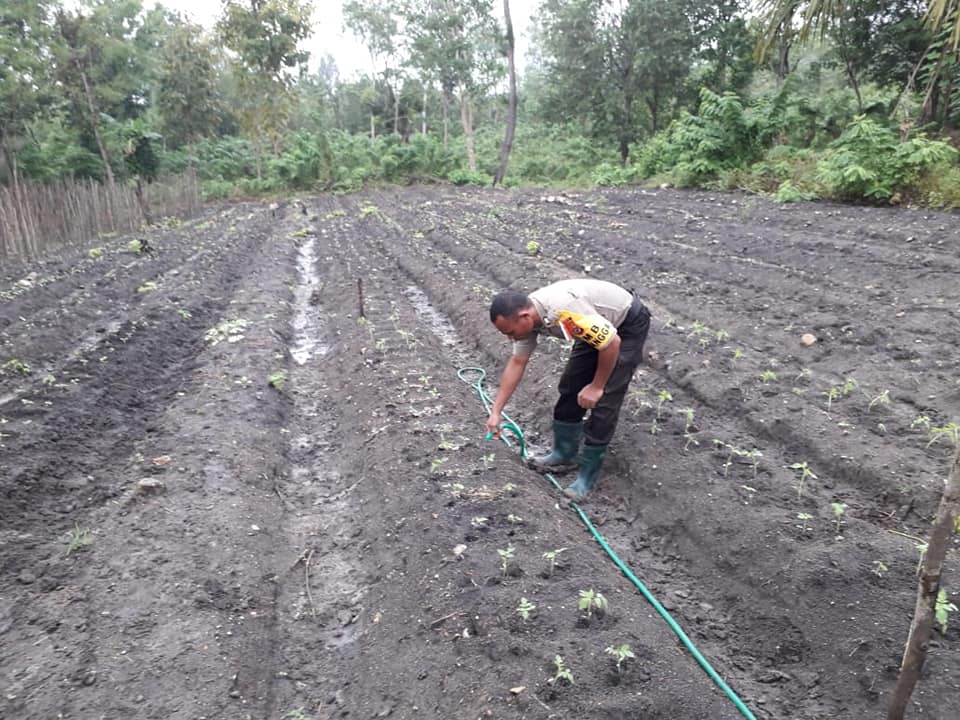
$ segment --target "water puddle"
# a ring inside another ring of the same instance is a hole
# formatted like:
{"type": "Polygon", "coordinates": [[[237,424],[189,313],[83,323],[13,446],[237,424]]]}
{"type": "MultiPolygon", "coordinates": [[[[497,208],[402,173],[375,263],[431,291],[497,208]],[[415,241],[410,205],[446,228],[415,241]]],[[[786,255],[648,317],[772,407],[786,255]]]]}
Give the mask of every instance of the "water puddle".
{"type": "Polygon", "coordinates": [[[416,313],[426,327],[436,336],[455,362],[462,366],[470,364],[467,360],[469,356],[461,339],[455,327],[449,319],[432,305],[426,295],[417,286],[410,286],[403,292],[414,308],[416,313]]]}
{"type": "Polygon", "coordinates": [[[315,268],[316,262],[315,237],[309,237],[300,247],[297,262],[299,281],[295,293],[295,313],[292,323],[295,335],[291,350],[292,357],[298,365],[305,365],[311,358],[326,355],[330,350],[330,346],[323,342],[323,324],[320,319],[320,310],[316,303],[315,295],[320,289],[320,280],[315,268]]]}

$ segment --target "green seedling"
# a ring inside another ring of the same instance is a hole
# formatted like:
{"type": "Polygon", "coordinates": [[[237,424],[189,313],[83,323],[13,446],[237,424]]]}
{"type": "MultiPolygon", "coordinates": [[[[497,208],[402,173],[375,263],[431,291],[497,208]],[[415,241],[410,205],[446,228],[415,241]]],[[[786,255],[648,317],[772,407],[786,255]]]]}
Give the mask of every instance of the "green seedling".
{"type": "Polygon", "coordinates": [[[536,609],[536,605],[528,601],[526,597],[521,597],[521,598],[516,610],[525,624],[530,619],[532,612],[536,609]]]}
{"type": "Polygon", "coordinates": [[[527,252],[531,255],[535,255],[539,254],[540,250],[540,244],[536,241],[530,240],[532,241],[527,242],[526,247],[527,252]]]}
{"type": "Polygon", "coordinates": [[[401,329],[397,330],[397,331],[405,342],[408,349],[412,349],[417,346],[419,342],[413,332],[401,329]]]}
{"type": "Polygon", "coordinates": [[[549,682],[554,685],[558,684],[559,681],[563,680],[570,684],[574,684],[574,677],[571,670],[566,667],[563,657],[559,655],[555,655],[554,663],[556,670],[554,675],[549,682]]]}
{"type": "Polygon", "coordinates": [[[739,348],[734,348],[732,355],[732,360],[735,362],[745,357],[744,352],[739,348]]]}
{"type": "Polygon", "coordinates": [[[777,381],[778,377],[777,373],[772,370],[764,370],[761,374],[761,382],[765,384],[777,381]]]}
{"type": "Polygon", "coordinates": [[[720,329],[715,332],[715,338],[718,343],[721,343],[727,340],[730,336],[728,332],[724,329],[720,329]]]}
{"type": "Polygon", "coordinates": [[[510,563],[514,556],[515,548],[511,545],[504,549],[497,549],[497,552],[500,557],[501,563],[501,571],[504,576],[506,575],[510,563]]]}
{"type": "Polygon", "coordinates": [[[827,411],[830,412],[832,405],[833,401],[840,397],[840,389],[837,387],[832,387],[823,393],[827,399],[827,411]]]}
{"type": "Polygon", "coordinates": [[[135,239],[127,242],[127,248],[135,254],[140,255],[142,252],[142,244],[139,239],[135,239]]]}
{"type": "Polygon", "coordinates": [[[72,552],[84,549],[92,545],[94,539],[90,529],[82,528],[76,523],[74,528],[68,532],[67,541],[66,540],[67,547],[66,556],[72,552]]]}
{"type": "Polygon", "coordinates": [[[8,372],[23,375],[29,375],[32,371],[29,365],[15,358],[8,361],[1,366],[0,367],[0,372],[5,374],[8,372]]]}
{"type": "Polygon", "coordinates": [[[103,247],[95,247],[88,250],[88,256],[92,259],[99,259],[103,255],[104,249],[103,247]]]}
{"type": "Polygon", "coordinates": [[[366,328],[371,341],[375,340],[375,329],[372,323],[366,318],[361,316],[362,317],[358,317],[357,322],[359,326],[366,328]]]}
{"type": "Polygon", "coordinates": [[[800,475],[798,487],[798,497],[802,497],[804,486],[808,479],[817,479],[817,477],[810,469],[807,462],[802,462],[794,463],[788,466],[791,469],[800,471],[800,475]]]}
{"type": "Polygon", "coordinates": [[[522,517],[516,515],[511,513],[506,518],[508,522],[512,524],[517,525],[523,524],[524,521],[522,517]]]}
{"type": "Polygon", "coordinates": [[[685,440],[684,451],[688,450],[689,446],[692,444],[699,447],[699,442],[696,438],[694,434],[689,432],[685,432],[684,435],[685,440]]]}
{"type": "Polygon", "coordinates": [[[635,416],[639,414],[644,408],[651,408],[654,406],[646,399],[646,390],[642,389],[636,389],[638,390],[631,391],[628,398],[635,407],[633,408],[632,413],[635,416]]]}
{"type": "Polygon", "coordinates": [[[800,382],[804,382],[809,381],[812,375],[812,371],[808,368],[803,368],[795,377],[795,381],[800,382]]]}
{"type": "Polygon", "coordinates": [[[807,527],[807,523],[814,518],[810,513],[802,512],[797,514],[797,519],[801,521],[801,533],[806,535],[807,527]]]}
{"type": "Polygon", "coordinates": [[[846,378],[843,384],[840,389],[842,395],[845,397],[847,396],[860,387],[857,382],[854,378],[846,378]]]}
{"type": "Polygon", "coordinates": [[[487,529],[489,526],[489,518],[480,516],[476,516],[471,519],[471,526],[477,529],[487,529]]]}
{"type": "Polygon", "coordinates": [[[181,308],[177,309],[177,313],[180,317],[184,319],[188,319],[192,318],[192,314],[188,310],[181,308]]]}
{"type": "Polygon", "coordinates": [[[147,281],[137,288],[137,294],[144,294],[150,292],[155,291],[159,288],[159,284],[154,281],[147,281]]]}
{"type": "Polygon", "coordinates": [[[287,379],[288,375],[287,370],[281,369],[269,374],[268,381],[269,386],[278,390],[282,389],[287,379]]]}
{"type": "Polygon", "coordinates": [[[873,572],[874,574],[881,578],[887,573],[889,569],[887,565],[883,562],[879,560],[875,560],[872,562],[873,572]]]}
{"type": "Polygon", "coordinates": [[[665,403],[673,400],[672,396],[668,390],[663,389],[658,392],[658,403],[656,409],[656,418],[659,420],[662,416],[662,411],[665,403]]]}
{"type": "Polygon", "coordinates": [[[579,595],[578,608],[582,611],[586,611],[586,618],[591,618],[594,612],[601,614],[607,609],[608,604],[606,599],[601,593],[595,592],[592,588],[588,590],[580,590],[579,595]]]}
{"type": "Polygon", "coordinates": [[[873,409],[874,405],[889,406],[891,402],[889,390],[884,390],[869,401],[868,406],[868,411],[873,409]]]}
{"type": "Polygon", "coordinates": [[[376,351],[381,353],[385,353],[387,347],[385,339],[381,338],[375,341],[374,346],[376,351]]]}
{"type": "Polygon", "coordinates": [[[558,556],[568,548],[560,548],[545,552],[544,551],[543,556],[548,562],[548,569],[547,573],[548,577],[553,575],[558,562],[558,556]]]}
{"type": "Polygon", "coordinates": [[[440,467],[450,459],[447,457],[434,457],[431,462],[431,474],[438,474],[440,471],[440,467]]]}
{"type": "Polygon", "coordinates": [[[940,589],[937,596],[935,611],[935,618],[936,622],[940,627],[941,634],[946,634],[947,630],[949,613],[957,611],[958,608],[952,603],[948,602],[948,598],[946,590],[940,589]]]}
{"type": "Polygon", "coordinates": [[[753,472],[753,477],[756,479],[758,472],[759,461],[763,456],[761,452],[756,448],[754,448],[749,451],[745,452],[745,456],[751,460],[753,472]]]}
{"type": "Polygon", "coordinates": [[[840,536],[841,530],[841,525],[847,508],[847,504],[840,502],[835,502],[830,504],[835,518],[836,534],[840,536]]]}
{"type": "Polygon", "coordinates": [[[691,331],[687,337],[699,337],[709,332],[709,327],[699,321],[694,321],[692,325],[691,331]]]}
{"type": "Polygon", "coordinates": [[[443,450],[450,450],[457,449],[456,445],[450,441],[446,439],[444,434],[441,430],[440,437],[440,441],[438,444],[438,449],[443,450]]]}
{"type": "Polygon", "coordinates": [[[934,426],[929,427],[931,438],[927,445],[929,447],[937,442],[941,437],[945,437],[955,446],[960,444],[960,424],[954,422],[950,422],[942,426],[938,427],[934,426]]]}
{"type": "Polygon", "coordinates": [[[623,644],[619,646],[609,646],[604,651],[615,659],[617,673],[620,674],[622,670],[622,665],[626,660],[635,658],[636,657],[628,644],[623,644]]]}
{"type": "Polygon", "coordinates": [[[920,415],[912,421],[910,425],[910,429],[913,429],[917,427],[920,427],[928,431],[930,430],[931,426],[931,421],[929,417],[925,415],[920,415]]]}
{"type": "Polygon", "coordinates": [[[484,468],[489,470],[493,468],[495,464],[495,453],[490,453],[482,456],[482,460],[484,465],[484,468]]]}
{"type": "Polygon", "coordinates": [[[373,205],[364,206],[359,212],[358,217],[361,220],[366,218],[371,215],[379,213],[379,208],[373,205]]]}
{"type": "Polygon", "coordinates": [[[693,425],[694,421],[695,414],[693,408],[686,408],[676,411],[680,414],[684,416],[685,422],[685,427],[684,429],[685,433],[689,433],[693,425]]]}

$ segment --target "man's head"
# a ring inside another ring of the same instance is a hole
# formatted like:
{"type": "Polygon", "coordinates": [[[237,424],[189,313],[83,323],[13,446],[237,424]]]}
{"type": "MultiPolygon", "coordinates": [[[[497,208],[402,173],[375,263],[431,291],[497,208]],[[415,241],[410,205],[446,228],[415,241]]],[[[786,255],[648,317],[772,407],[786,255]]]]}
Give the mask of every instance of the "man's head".
{"type": "Polygon", "coordinates": [[[513,340],[518,340],[528,337],[539,324],[540,318],[528,296],[522,292],[511,290],[507,290],[496,294],[493,299],[490,306],[490,319],[501,333],[513,340]]]}

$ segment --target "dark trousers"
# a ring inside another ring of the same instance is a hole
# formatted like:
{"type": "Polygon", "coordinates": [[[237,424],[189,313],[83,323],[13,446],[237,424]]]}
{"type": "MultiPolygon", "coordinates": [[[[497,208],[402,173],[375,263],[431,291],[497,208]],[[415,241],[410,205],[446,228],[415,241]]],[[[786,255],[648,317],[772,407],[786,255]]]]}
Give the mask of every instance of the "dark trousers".
{"type": "MultiPolygon", "coordinates": [[[[622,324],[617,329],[621,341],[617,363],[607,382],[602,396],[597,406],[591,410],[590,416],[584,426],[584,437],[586,445],[607,445],[612,438],[617,424],[621,407],[636,368],[642,362],[644,344],[649,330],[650,313],[640,300],[636,299],[622,324]]],[[[579,392],[593,381],[597,366],[598,351],[585,343],[576,341],[558,385],[560,396],[554,410],[554,419],[566,422],[580,422],[587,411],[576,402],[579,392]]]]}

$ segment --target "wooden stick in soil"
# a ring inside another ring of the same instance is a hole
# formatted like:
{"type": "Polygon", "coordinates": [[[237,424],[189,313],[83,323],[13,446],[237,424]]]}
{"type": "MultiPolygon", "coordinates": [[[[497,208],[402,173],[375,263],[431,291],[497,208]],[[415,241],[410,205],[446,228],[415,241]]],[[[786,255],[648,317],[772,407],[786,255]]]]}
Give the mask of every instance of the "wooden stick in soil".
{"type": "Polygon", "coordinates": [[[897,681],[893,691],[886,720],[903,720],[905,711],[924,664],[935,615],[935,610],[945,556],[960,508],[960,445],[956,446],[952,465],[933,526],[923,564],[918,587],[915,609],[897,681]]]}
{"type": "Polygon", "coordinates": [[[358,295],[359,307],[359,315],[361,318],[365,318],[364,305],[363,293],[362,286],[362,279],[358,277],[357,282],[358,295]]]}
{"type": "Polygon", "coordinates": [[[305,562],[305,585],[307,598],[311,610],[311,614],[315,619],[316,615],[316,610],[312,599],[312,595],[310,587],[310,561],[314,550],[311,548],[306,557],[305,562]]]}

